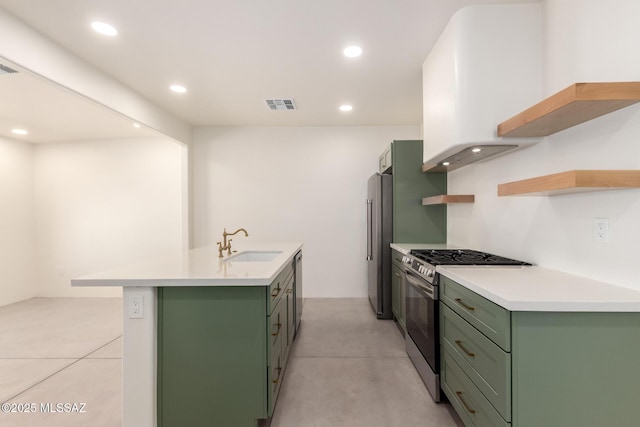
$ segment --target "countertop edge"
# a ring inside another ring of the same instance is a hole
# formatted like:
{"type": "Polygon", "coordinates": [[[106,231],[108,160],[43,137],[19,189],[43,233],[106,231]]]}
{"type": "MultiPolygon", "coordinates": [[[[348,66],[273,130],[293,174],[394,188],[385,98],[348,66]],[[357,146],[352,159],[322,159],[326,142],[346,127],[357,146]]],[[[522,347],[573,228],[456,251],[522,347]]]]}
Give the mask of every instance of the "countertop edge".
{"type": "MultiPolygon", "coordinates": [[[[213,275],[200,277],[180,277],[176,272],[163,276],[161,274],[155,275],[151,272],[145,278],[142,272],[131,273],[132,265],[70,279],[70,284],[74,287],[98,286],[103,287],[179,287],[192,286],[196,287],[219,286],[235,286],[239,287],[252,286],[269,286],[303,247],[303,242],[284,242],[282,243],[247,245],[241,251],[253,251],[276,250],[284,246],[283,252],[274,262],[278,261],[277,267],[267,270],[269,275],[261,275],[245,277],[213,277],[213,275]],[[119,274],[119,270],[124,271],[119,274]]],[[[217,253],[217,248],[213,246],[207,246],[192,249],[183,254],[200,254],[204,251],[217,253]]],[[[251,265],[258,265],[263,263],[246,262],[241,264],[251,265]]],[[[216,257],[211,257],[212,266],[216,257]]],[[[137,264],[132,267],[135,272],[137,264]]],[[[145,266],[144,262],[139,265],[145,266]]]]}
{"type": "MultiPolygon", "coordinates": [[[[610,287],[612,291],[617,289],[624,290],[624,292],[638,292],[639,299],[635,301],[622,301],[618,300],[602,301],[536,301],[521,299],[523,300],[509,300],[479,284],[472,281],[458,274],[452,269],[447,269],[447,266],[436,266],[437,272],[443,275],[496,304],[510,311],[529,312],[640,312],[640,292],[633,289],[621,287],[613,284],[599,282],[603,288],[610,287]]],[[[581,279],[579,276],[575,276],[553,270],[545,269],[541,267],[520,267],[523,268],[535,268],[545,270],[549,272],[581,279]]],[[[591,279],[583,278],[587,282],[596,283],[591,279]]]]}

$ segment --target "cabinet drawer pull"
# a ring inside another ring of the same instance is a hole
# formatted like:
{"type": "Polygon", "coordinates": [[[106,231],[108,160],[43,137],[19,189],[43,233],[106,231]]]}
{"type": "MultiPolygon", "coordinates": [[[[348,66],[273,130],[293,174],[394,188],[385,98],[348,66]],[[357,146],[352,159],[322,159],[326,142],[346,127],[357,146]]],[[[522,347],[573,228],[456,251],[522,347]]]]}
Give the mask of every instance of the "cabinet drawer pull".
{"type": "Polygon", "coordinates": [[[278,296],[279,293],[281,289],[282,288],[278,287],[273,290],[275,291],[271,293],[271,297],[274,297],[278,296]]]}
{"type": "Polygon", "coordinates": [[[278,377],[273,380],[273,384],[277,384],[279,382],[280,376],[282,369],[283,368],[279,367],[275,369],[278,371],[278,377]]]}
{"type": "Polygon", "coordinates": [[[468,310],[470,311],[474,311],[475,309],[474,307],[470,306],[463,301],[463,300],[459,298],[455,298],[455,302],[462,306],[468,310]]]}
{"type": "Polygon", "coordinates": [[[455,340],[455,342],[467,355],[471,357],[475,357],[475,353],[470,352],[462,345],[461,340],[455,340]]]}
{"type": "Polygon", "coordinates": [[[467,411],[468,412],[471,414],[475,414],[476,412],[476,411],[470,408],[467,404],[462,397],[462,392],[458,391],[455,392],[460,401],[467,411]]]}
{"type": "Polygon", "coordinates": [[[396,271],[394,274],[396,278],[397,276],[399,279],[400,275],[400,273],[399,275],[396,271]]]}
{"type": "Polygon", "coordinates": [[[274,337],[278,335],[281,329],[282,324],[280,323],[275,323],[277,324],[273,325],[277,327],[277,331],[274,333],[272,333],[272,337],[273,335],[274,337]]]}
{"type": "Polygon", "coordinates": [[[287,289],[286,293],[289,294],[291,294],[293,292],[292,289],[287,289]]]}

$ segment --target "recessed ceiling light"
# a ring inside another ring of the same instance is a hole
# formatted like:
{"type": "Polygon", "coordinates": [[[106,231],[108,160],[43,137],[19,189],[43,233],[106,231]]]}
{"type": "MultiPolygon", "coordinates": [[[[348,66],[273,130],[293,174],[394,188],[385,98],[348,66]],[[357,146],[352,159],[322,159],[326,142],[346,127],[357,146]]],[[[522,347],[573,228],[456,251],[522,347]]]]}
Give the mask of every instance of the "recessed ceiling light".
{"type": "Polygon", "coordinates": [[[23,129],[12,129],[12,133],[18,135],[27,135],[28,133],[28,131],[23,129]]]}
{"type": "Polygon", "coordinates": [[[118,33],[117,29],[111,25],[103,22],[95,21],[91,23],[93,30],[103,35],[110,36],[116,36],[118,33]]]}
{"type": "Polygon", "coordinates": [[[171,91],[178,93],[186,93],[187,90],[186,87],[179,85],[171,85],[170,88],[171,91]]]}
{"type": "Polygon", "coordinates": [[[343,112],[347,112],[352,111],[353,107],[350,105],[341,105],[339,108],[339,110],[343,112]]]}
{"type": "Polygon", "coordinates": [[[474,153],[479,153],[481,150],[481,148],[473,148],[472,151],[474,153]]]}
{"type": "Polygon", "coordinates": [[[353,46],[346,47],[343,51],[344,55],[351,58],[360,56],[362,53],[362,47],[358,46],[353,45],[353,46]]]}
{"type": "Polygon", "coordinates": [[[450,162],[443,162],[442,165],[445,166],[449,166],[450,164],[450,162]]]}
{"type": "Polygon", "coordinates": [[[138,123],[133,123],[133,127],[138,128],[139,128],[142,126],[138,123]]]}

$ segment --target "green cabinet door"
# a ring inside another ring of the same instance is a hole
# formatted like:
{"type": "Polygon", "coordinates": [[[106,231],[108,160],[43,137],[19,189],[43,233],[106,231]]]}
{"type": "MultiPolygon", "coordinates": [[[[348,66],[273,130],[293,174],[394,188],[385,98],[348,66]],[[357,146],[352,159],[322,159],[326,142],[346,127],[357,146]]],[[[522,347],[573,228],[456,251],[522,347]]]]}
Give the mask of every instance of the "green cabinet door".
{"type": "Polygon", "coordinates": [[[423,140],[398,140],[392,142],[393,174],[393,241],[400,243],[446,243],[446,205],[440,205],[422,206],[422,198],[447,193],[447,173],[425,173],[421,171],[423,155],[423,140]]]}
{"type": "Polygon", "coordinates": [[[405,329],[404,308],[403,300],[404,298],[402,286],[404,282],[403,277],[404,272],[394,264],[392,266],[392,311],[394,316],[403,329],[405,329]]]}
{"type": "Polygon", "coordinates": [[[285,353],[285,364],[288,359],[291,345],[293,341],[295,334],[295,309],[294,286],[294,278],[295,277],[291,276],[286,288],[284,296],[284,303],[286,307],[286,311],[287,333],[286,340],[283,344],[285,347],[284,355],[285,353]]]}

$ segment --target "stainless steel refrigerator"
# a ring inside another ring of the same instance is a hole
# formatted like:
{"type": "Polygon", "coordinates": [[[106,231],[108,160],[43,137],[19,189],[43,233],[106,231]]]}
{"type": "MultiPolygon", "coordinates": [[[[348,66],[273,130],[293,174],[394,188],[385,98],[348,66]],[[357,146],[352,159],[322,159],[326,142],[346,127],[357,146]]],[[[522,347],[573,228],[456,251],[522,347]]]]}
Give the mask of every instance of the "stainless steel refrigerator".
{"type": "Polygon", "coordinates": [[[390,246],[393,236],[393,226],[392,215],[393,209],[392,188],[392,176],[387,174],[375,174],[368,179],[368,194],[366,203],[367,211],[367,249],[368,289],[369,300],[377,317],[381,319],[392,319],[391,294],[391,250],[390,246]]]}

